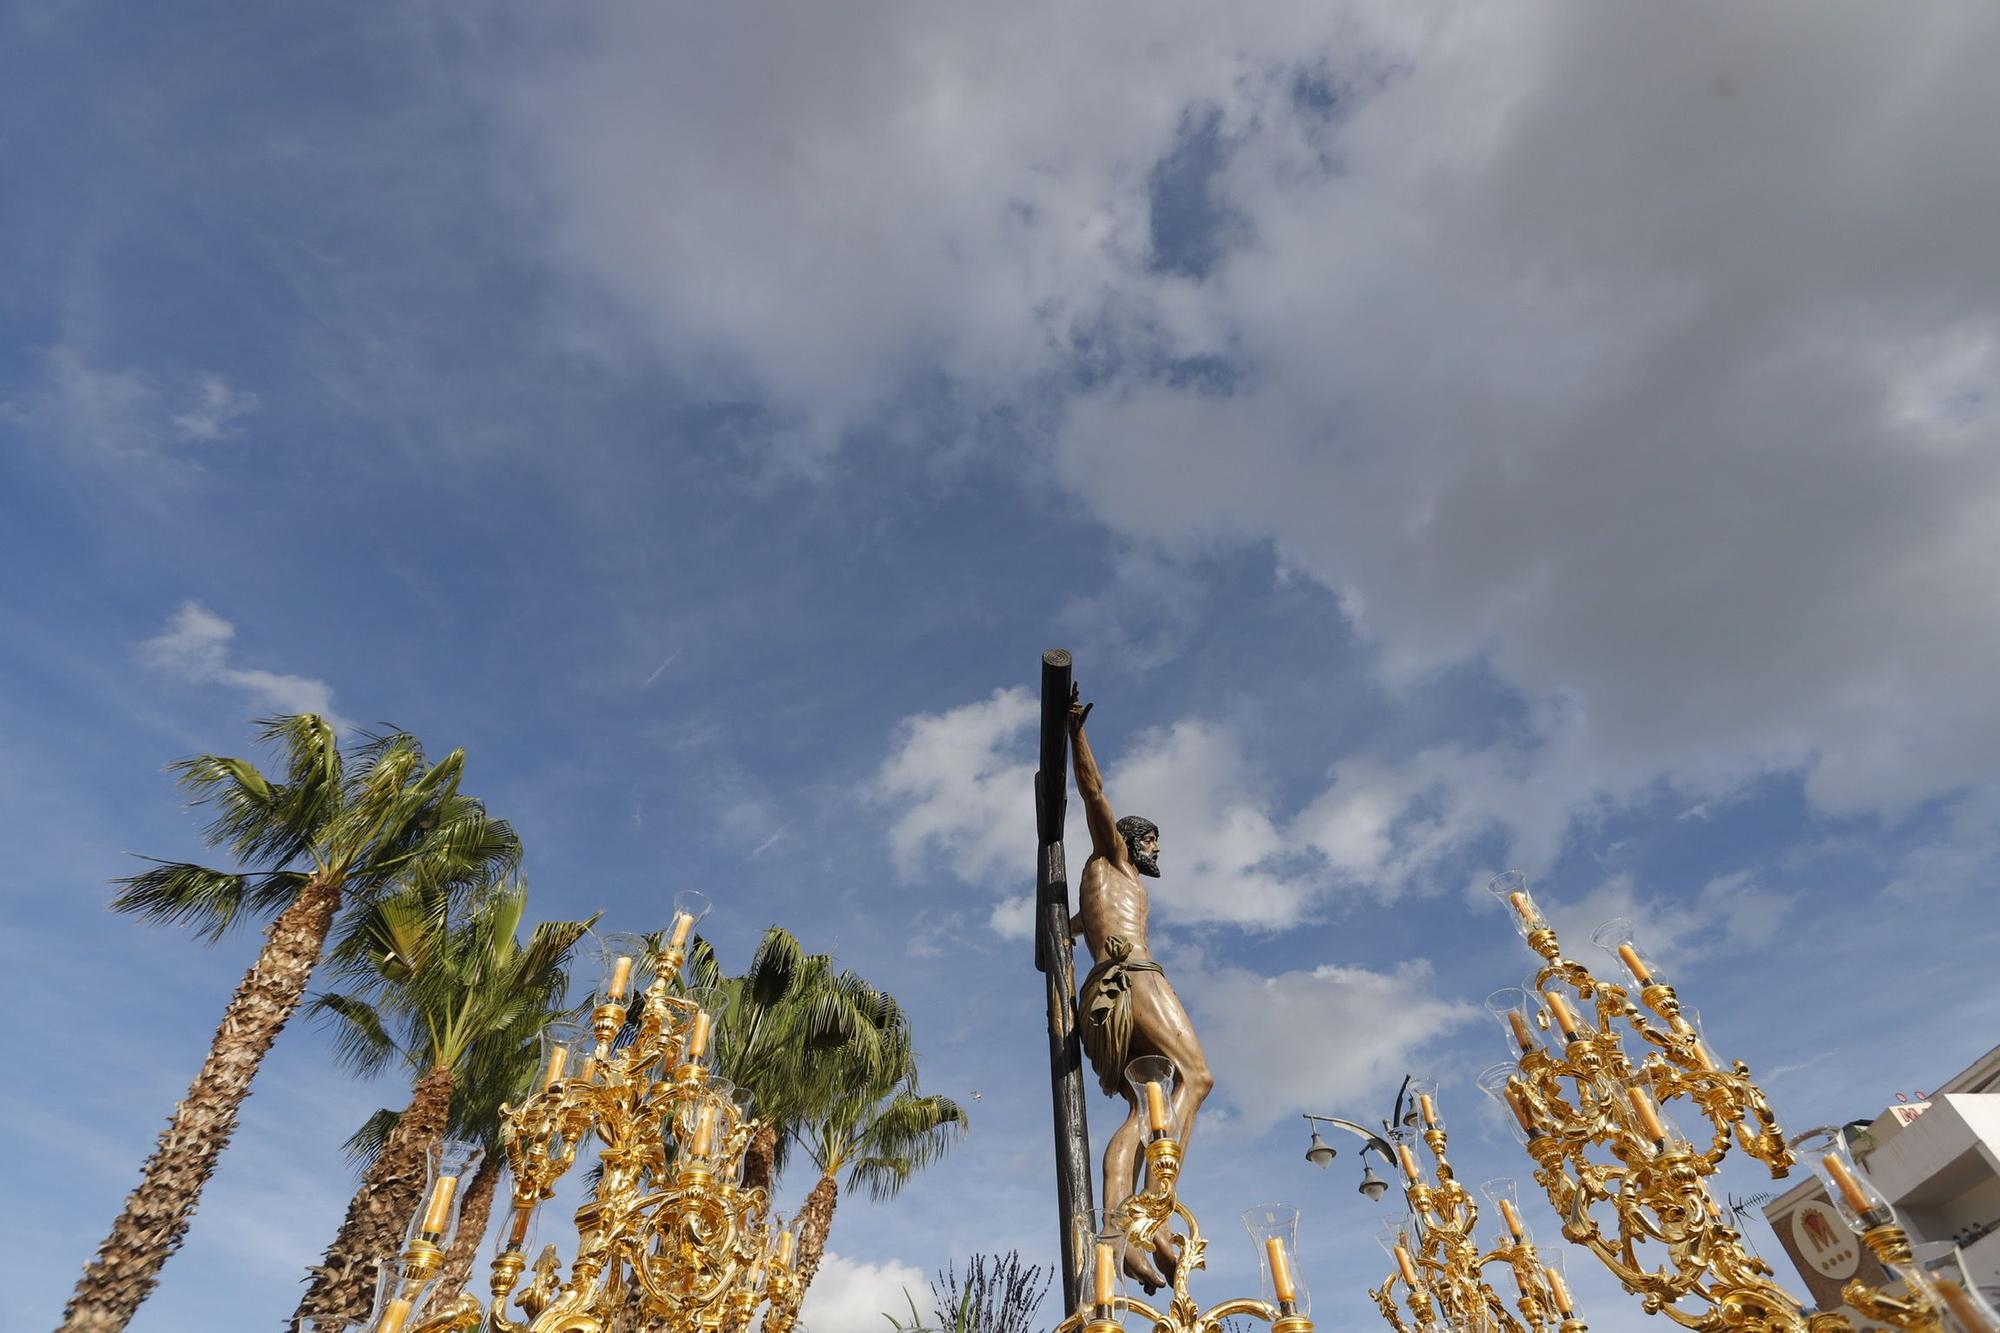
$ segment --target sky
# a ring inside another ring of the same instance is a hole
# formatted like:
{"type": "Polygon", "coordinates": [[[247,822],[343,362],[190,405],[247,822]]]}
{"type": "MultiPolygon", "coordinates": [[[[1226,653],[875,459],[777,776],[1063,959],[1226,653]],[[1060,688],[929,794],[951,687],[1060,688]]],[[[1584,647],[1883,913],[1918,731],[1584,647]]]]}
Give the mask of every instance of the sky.
{"type": "MultiPolygon", "coordinates": [[[[1153,938],[1217,1071],[1182,1184],[1215,1243],[1195,1294],[1212,1303],[1257,1282],[1240,1210],[1279,1199],[1304,1208],[1299,1259],[1322,1328],[1374,1327],[1362,1289],[1386,1275],[1350,1148],[1324,1173],[1306,1165],[1304,1111],[1377,1121],[1407,1071],[1439,1077],[1462,1178],[1528,1174],[1473,1075],[1504,1051],[1480,1001],[1531,961],[1482,884],[1523,869],[1576,955],[1602,919],[1632,917],[1723,1055],[1747,1060],[1791,1129],[1862,1117],[1946,1079],[1997,1039],[2000,630],[2000,163],[1991,152],[2000,10],[1950,5],[1507,6],[1408,0],[1280,6],[573,3],[113,6],[85,0],[14,0],[0,18],[0,620],[0,979],[28,1056],[0,1091],[14,1152],[0,1217],[0,1325],[52,1327],[260,943],[250,928],[211,946],[106,910],[132,855],[201,856],[200,825],[163,770],[189,753],[248,753],[252,718],[302,708],[468,750],[466,787],[522,830],[533,914],[656,928],[687,886],[717,900],[705,929],[730,965],[775,921],[895,993],[912,1013],[925,1087],[965,1103],[972,1133],[890,1204],[844,1200],[806,1317],[815,1333],[864,1333],[945,1265],[1010,1248],[1048,1264],[1056,1238],[1041,991],[1027,934],[1038,654],[1071,648],[1113,805],[1163,827],[1153,938]]],[[[161,1333],[279,1325],[353,1188],[341,1141],[399,1089],[337,1070],[326,1034],[300,1017],[268,1059],[190,1234],[132,1328],[161,1333]]],[[[1637,1330],[1638,1308],[1579,1254],[1569,1269],[1593,1329],[1637,1330]]],[[[1731,1161],[1729,1192],[1785,1188],[1731,1161]]],[[[1091,1094],[1100,1146],[1116,1106],[1091,1094]]]]}

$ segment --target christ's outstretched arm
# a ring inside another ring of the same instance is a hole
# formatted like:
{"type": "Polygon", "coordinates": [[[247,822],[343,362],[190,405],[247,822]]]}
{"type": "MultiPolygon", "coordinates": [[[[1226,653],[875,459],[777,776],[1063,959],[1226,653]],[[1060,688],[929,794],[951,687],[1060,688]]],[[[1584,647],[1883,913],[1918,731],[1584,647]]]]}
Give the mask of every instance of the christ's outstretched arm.
{"type": "Polygon", "coordinates": [[[1115,816],[1103,789],[1102,778],[1084,731],[1084,721],[1093,706],[1082,702],[1073,691],[1069,720],[1077,790],[1083,806],[1095,853],[1122,870],[1130,870],[1130,852],[1117,829],[1115,816]]]}

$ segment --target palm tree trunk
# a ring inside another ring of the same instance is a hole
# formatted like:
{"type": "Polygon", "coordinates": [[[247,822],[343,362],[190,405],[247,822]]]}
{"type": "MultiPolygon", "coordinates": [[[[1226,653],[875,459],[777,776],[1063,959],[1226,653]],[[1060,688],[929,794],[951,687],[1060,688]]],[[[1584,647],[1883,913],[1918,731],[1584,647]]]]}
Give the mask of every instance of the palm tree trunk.
{"type": "Polygon", "coordinates": [[[265,944],[229,1002],[206,1059],[142,1170],[142,1180],[130,1195],[95,1259],[87,1266],[68,1304],[58,1333],[118,1333],[157,1285],[160,1269],[182,1243],[204,1187],[238,1126],[239,1110],[261,1061],[301,1002],[341,902],[341,883],[309,880],[267,930],[265,944]]]}
{"type": "Polygon", "coordinates": [[[765,1123],[760,1125],[747,1144],[742,1181],[744,1188],[764,1188],[768,1198],[772,1190],[777,1142],[777,1133],[772,1125],[765,1123]]]}
{"type": "Polygon", "coordinates": [[[454,1081],[451,1069],[437,1066],[417,1081],[411,1100],[354,1194],[342,1225],[320,1264],[311,1269],[308,1290],[294,1314],[294,1321],[310,1316],[320,1328],[341,1329],[365,1321],[372,1307],[379,1261],[395,1257],[411,1216],[423,1198],[427,1150],[444,1135],[454,1081]]]}
{"type": "Polygon", "coordinates": [[[430,1309],[439,1310],[462,1290],[470,1278],[485,1236],[504,1160],[496,1146],[482,1159],[464,1196],[456,1232],[447,1250],[440,1275],[430,1302],[430,1309]]]}
{"type": "Polygon", "coordinates": [[[799,1297],[801,1301],[812,1283],[823,1257],[838,1197],[838,1186],[834,1175],[824,1173],[807,1197],[800,1211],[798,1222],[797,1272],[800,1280],[799,1297]]]}

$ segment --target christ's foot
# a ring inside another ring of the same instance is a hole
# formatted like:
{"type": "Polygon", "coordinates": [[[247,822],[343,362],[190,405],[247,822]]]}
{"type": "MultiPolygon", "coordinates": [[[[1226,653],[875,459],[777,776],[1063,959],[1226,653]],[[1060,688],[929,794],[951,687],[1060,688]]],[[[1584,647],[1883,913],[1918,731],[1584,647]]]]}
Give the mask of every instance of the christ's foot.
{"type": "Polygon", "coordinates": [[[1167,1284],[1167,1279],[1162,1277],[1146,1254],[1136,1249],[1127,1248],[1123,1267],[1128,1276],[1142,1285],[1149,1296],[1167,1284]]]}

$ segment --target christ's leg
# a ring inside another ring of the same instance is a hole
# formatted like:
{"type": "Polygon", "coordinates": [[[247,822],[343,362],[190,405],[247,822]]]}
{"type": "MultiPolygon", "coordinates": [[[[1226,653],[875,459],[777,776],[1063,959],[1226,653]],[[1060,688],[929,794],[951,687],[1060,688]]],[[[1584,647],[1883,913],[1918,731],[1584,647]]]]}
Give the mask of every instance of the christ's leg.
{"type": "MultiPolygon", "coordinates": [[[[1135,1190],[1138,1166],[1143,1156],[1142,1125],[1137,1098],[1127,1092],[1128,1115],[1107,1144],[1103,1161],[1103,1215],[1107,1228],[1135,1190]]],[[[1124,1265],[1128,1275],[1145,1285],[1149,1294],[1164,1284],[1164,1280],[1144,1253],[1128,1248],[1124,1265]]]]}

